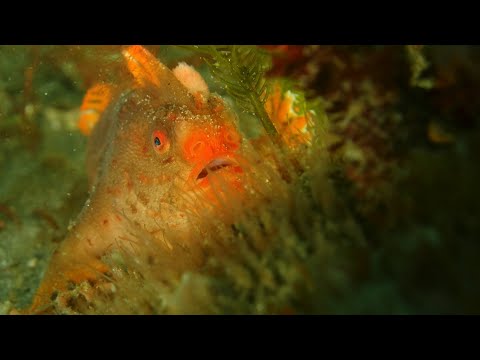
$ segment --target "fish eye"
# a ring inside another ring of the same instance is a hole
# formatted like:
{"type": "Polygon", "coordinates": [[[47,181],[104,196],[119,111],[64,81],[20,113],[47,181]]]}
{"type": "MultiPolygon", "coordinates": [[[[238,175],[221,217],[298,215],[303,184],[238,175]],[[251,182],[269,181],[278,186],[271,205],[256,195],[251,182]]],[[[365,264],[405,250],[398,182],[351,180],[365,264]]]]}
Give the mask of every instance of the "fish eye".
{"type": "Polygon", "coordinates": [[[168,138],[164,132],[158,130],[153,132],[152,136],[153,142],[153,146],[156,152],[160,154],[162,154],[166,152],[169,148],[169,142],[168,138]]]}

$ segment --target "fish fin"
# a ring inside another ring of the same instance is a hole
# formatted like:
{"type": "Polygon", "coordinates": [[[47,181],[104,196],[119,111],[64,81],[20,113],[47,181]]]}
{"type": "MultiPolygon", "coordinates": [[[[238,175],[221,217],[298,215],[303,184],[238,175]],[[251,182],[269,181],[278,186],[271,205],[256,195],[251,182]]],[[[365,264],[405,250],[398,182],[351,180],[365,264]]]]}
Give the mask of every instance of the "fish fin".
{"type": "Polygon", "coordinates": [[[85,95],[80,110],[80,114],[78,124],[80,131],[87,136],[89,135],[102,114],[109,104],[112,96],[111,86],[107,84],[96,84],[90,88],[85,95]]]}
{"type": "Polygon", "coordinates": [[[75,264],[73,267],[70,262],[68,266],[64,264],[48,269],[46,274],[35,294],[33,301],[30,307],[23,312],[27,314],[40,314],[49,312],[54,304],[54,300],[57,296],[68,295],[69,291],[69,285],[77,286],[86,281],[94,283],[100,280],[101,274],[109,271],[109,267],[100,261],[96,260],[85,264],[75,264]]]}
{"type": "Polygon", "coordinates": [[[165,103],[174,103],[180,105],[184,105],[190,108],[194,108],[196,104],[194,97],[188,90],[175,76],[171,70],[167,67],[151,53],[145,48],[139,45],[126,46],[122,51],[127,67],[134,79],[136,87],[155,87],[162,90],[157,92],[157,101],[165,103]]]}
{"type": "Polygon", "coordinates": [[[126,61],[128,69],[133,76],[138,85],[145,86],[150,83],[158,87],[161,85],[159,71],[163,67],[159,60],[146,49],[139,45],[134,45],[126,48],[121,52],[126,61]]]}

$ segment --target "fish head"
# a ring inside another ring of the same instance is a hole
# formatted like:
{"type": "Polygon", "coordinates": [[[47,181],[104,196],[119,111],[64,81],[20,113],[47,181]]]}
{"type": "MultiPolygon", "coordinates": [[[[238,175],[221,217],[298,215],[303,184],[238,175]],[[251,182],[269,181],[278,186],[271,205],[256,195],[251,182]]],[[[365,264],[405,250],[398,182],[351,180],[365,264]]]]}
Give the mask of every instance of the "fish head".
{"type": "Polygon", "coordinates": [[[128,189],[127,204],[123,204],[124,208],[134,207],[139,219],[156,221],[175,225],[186,220],[188,214],[202,217],[226,215],[229,205],[243,197],[245,161],[242,155],[244,142],[236,124],[236,116],[222,98],[207,91],[199,83],[199,74],[183,67],[181,75],[163,67],[161,79],[158,83],[144,81],[142,85],[129,92],[119,109],[110,152],[113,183],[117,184],[124,183],[128,189]],[[195,82],[195,92],[184,77],[185,73],[195,82]]]}

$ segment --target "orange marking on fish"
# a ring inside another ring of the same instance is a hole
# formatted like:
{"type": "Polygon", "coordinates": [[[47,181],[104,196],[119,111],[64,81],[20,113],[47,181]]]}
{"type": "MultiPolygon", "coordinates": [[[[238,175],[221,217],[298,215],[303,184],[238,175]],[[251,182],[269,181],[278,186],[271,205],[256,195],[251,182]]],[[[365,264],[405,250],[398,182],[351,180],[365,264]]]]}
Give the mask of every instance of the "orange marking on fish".
{"type": "Polygon", "coordinates": [[[138,179],[142,184],[146,185],[151,183],[152,182],[151,177],[150,179],[147,175],[143,174],[139,174],[138,179]]]}
{"type": "Polygon", "coordinates": [[[225,109],[223,105],[219,103],[218,104],[217,103],[213,109],[213,112],[216,113],[222,112],[225,109]]]}
{"type": "Polygon", "coordinates": [[[129,191],[131,191],[133,188],[133,183],[129,174],[125,169],[123,173],[126,180],[126,186],[129,191]]]}
{"type": "Polygon", "coordinates": [[[120,196],[122,193],[121,189],[117,186],[113,187],[107,187],[105,191],[106,191],[107,194],[115,196],[120,196]]]}

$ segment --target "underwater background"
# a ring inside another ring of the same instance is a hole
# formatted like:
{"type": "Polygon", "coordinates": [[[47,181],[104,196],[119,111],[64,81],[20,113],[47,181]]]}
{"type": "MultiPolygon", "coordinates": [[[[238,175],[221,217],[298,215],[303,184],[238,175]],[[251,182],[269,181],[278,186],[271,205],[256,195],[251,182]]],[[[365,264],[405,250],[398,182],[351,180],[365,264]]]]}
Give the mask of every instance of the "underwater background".
{"type": "MultiPolygon", "coordinates": [[[[164,308],[155,300],[156,284],[143,285],[144,293],[129,283],[119,297],[143,299],[124,305],[111,305],[107,300],[76,313],[355,314],[478,314],[480,309],[479,220],[479,172],[480,136],[479,130],[480,46],[323,46],[275,46],[249,47],[253,58],[265,65],[256,70],[267,82],[280,81],[305,106],[314,110],[319,130],[313,133],[313,143],[320,143],[312,156],[308,148],[301,147],[293,152],[301,164],[301,175],[285,184],[285,192],[258,205],[254,211],[263,222],[260,226],[247,217],[243,220],[252,238],[265,238],[274,244],[266,249],[247,250],[243,259],[221,263],[224,270],[210,274],[193,274],[168,288],[169,304],[177,302],[184,304],[164,308]],[[186,286],[193,293],[191,303],[184,305],[186,286]]],[[[97,81],[115,80],[120,75],[119,46],[0,46],[0,315],[29,306],[55,249],[62,241],[89,196],[85,160],[87,140],[77,126],[84,93],[97,81]]],[[[195,66],[205,78],[211,90],[227,97],[238,113],[246,138],[256,127],[268,130],[259,113],[242,102],[242,96],[263,96],[253,88],[249,90],[235,74],[249,74],[240,61],[222,73],[221,64],[211,49],[199,47],[149,46],[149,50],[171,69],[181,60],[195,66]]]]}

